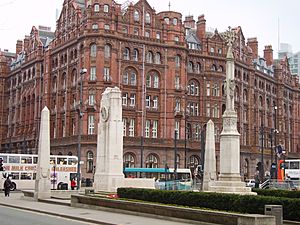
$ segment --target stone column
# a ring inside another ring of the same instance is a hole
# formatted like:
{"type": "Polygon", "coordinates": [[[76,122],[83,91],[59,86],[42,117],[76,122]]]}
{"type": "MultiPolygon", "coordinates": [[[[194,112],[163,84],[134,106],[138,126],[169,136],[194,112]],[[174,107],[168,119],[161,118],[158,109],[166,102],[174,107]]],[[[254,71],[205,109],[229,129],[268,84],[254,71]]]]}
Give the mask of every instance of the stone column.
{"type": "Polygon", "coordinates": [[[38,153],[38,161],[36,177],[35,186],[35,190],[34,197],[36,200],[41,199],[47,199],[51,197],[51,192],[50,169],[50,114],[48,108],[45,106],[41,113],[40,132],[39,138],[38,153]]]}
{"type": "Polygon", "coordinates": [[[122,187],[124,183],[123,164],[123,130],[122,113],[121,92],[118,87],[113,88],[107,87],[102,96],[100,114],[100,121],[98,126],[97,149],[96,169],[94,177],[94,187],[96,191],[104,191],[115,192],[118,187],[122,187]]]}

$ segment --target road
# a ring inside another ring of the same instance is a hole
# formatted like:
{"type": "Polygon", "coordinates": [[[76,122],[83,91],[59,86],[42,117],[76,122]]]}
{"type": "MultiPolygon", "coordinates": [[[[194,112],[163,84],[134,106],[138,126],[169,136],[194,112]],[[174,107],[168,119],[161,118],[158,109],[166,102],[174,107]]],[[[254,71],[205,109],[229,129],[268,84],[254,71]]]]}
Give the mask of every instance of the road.
{"type": "Polygon", "coordinates": [[[66,225],[64,224],[71,225],[85,225],[89,224],[92,225],[92,223],[88,223],[76,221],[69,219],[38,213],[26,211],[25,210],[15,209],[8,207],[0,206],[0,224],[3,225],[66,225]]]}

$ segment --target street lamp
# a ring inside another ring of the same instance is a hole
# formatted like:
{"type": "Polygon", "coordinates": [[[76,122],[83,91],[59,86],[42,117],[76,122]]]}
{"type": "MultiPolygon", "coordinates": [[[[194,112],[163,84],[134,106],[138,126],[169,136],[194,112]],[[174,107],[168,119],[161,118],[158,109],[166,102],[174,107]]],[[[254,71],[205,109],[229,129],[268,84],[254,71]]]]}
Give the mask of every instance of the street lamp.
{"type": "Polygon", "coordinates": [[[175,130],[174,133],[174,191],[176,188],[176,183],[175,183],[177,179],[177,130],[175,130]]]}
{"type": "Polygon", "coordinates": [[[263,182],[264,174],[264,127],[262,123],[260,131],[261,139],[261,163],[260,174],[261,182],[263,182]]]}
{"type": "Polygon", "coordinates": [[[277,109],[278,109],[276,105],[274,105],[274,142],[275,150],[274,148],[275,154],[275,162],[274,162],[276,166],[275,175],[275,179],[277,179],[277,156],[276,152],[277,146],[277,139],[276,135],[279,133],[277,129],[277,109]]]}
{"type": "Polygon", "coordinates": [[[81,139],[82,121],[83,114],[82,110],[83,94],[83,75],[87,73],[87,69],[86,68],[82,68],[80,71],[80,99],[78,112],[79,116],[78,137],[78,145],[77,154],[78,158],[77,167],[77,190],[81,189],[80,188],[81,180],[80,173],[81,167],[80,169],[81,155],[81,139]]]}

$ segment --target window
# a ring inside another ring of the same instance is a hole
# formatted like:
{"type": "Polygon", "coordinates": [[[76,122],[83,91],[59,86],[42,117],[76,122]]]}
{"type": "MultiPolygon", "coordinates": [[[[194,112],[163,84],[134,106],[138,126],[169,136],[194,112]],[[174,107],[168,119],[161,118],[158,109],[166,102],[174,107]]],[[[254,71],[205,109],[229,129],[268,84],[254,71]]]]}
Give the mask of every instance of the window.
{"type": "Polygon", "coordinates": [[[133,155],[129,153],[126,153],[123,158],[124,166],[124,167],[129,168],[127,167],[131,168],[134,168],[135,166],[135,160],[133,155]]]}
{"type": "Polygon", "coordinates": [[[92,44],[90,47],[90,56],[92,57],[96,57],[97,55],[97,45],[96,44],[92,44]]]}
{"type": "Polygon", "coordinates": [[[158,109],[158,96],[154,96],[153,99],[153,109],[158,109]]]}
{"type": "Polygon", "coordinates": [[[214,84],[213,88],[212,89],[212,96],[219,96],[220,95],[220,91],[219,86],[218,84],[214,84]]]}
{"type": "Polygon", "coordinates": [[[175,89],[178,90],[180,89],[180,78],[177,74],[175,77],[175,89]]]}
{"type": "Polygon", "coordinates": [[[222,54],[222,49],[220,47],[218,50],[218,54],[222,54]]]}
{"type": "Polygon", "coordinates": [[[179,42],[179,37],[177,36],[175,36],[174,39],[175,42],[179,42]]]}
{"type": "Polygon", "coordinates": [[[175,56],[175,65],[178,69],[180,66],[180,56],[176,55],[178,56],[175,56]]]}
{"type": "Polygon", "coordinates": [[[100,7],[99,4],[95,4],[94,7],[94,12],[99,12],[100,11],[100,7]]]}
{"type": "Polygon", "coordinates": [[[137,73],[133,72],[131,74],[130,80],[130,84],[134,86],[136,85],[136,74],[137,73]]]}
{"type": "Polygon", "coordinates": [[[139,53],[137,49],[134,49],[133,54],[133,61],[138,61],[139,53]]]}
{"type": "Polygon", "coordinates": [[[159,39],[157,40],[161,39],[161,35],[160,32],[157,32],[156,35],[156,39],[159,39]]]}
{"type": "Polygon", "coordinates": [[[157,64],[161,64],[161,54],[160,53],[156,53],[155,58],[155,63],[157,64]]]}
{"type": "Polygon", "coordinates": [[[110,58],[111,56],[111,49],[110,45],[106,44],[104,48],[104,57],[106,58],[110,58]]]}
{"type": "Polygon", "coordinates": [[[166,24],[169,24],[170,21],[168,17],[165,17],[164,20],[166,24]]]}
{"type": "Polygon", "coordinates": [[[123,27],[123,33],[126,34],[128,33],[128,28],[127,27],[123,27]]]}
{"type": "Polygon", "coordinates": [[[88,134],[90,135],[94,134],[95,128],[95,116],[93,115],[89,115],[88,120],[88,134]]]}
{"type": "Polygon", "coordinates": [[[176,98],[175,103],[175,112],[180,112],[180,98],[176,98]]]}
{"type": "Polygon", "coordinates": [[[122,104],[123,106],[127,106],[128,93],[123,93],[122,98],[122,104]]]}
{"type": "Polygon", "coordinates": [[[109,5],[105,4],[103,8],[103,11],[106,13],[110,12],[109,11],[109,5]]]}
{"type": "Polygon", "coordinates": [[[179,121],[175,121],[175,130],[174,130],[176,135],[176,139],[179,139],[180,133],[179,134],[180,130],[180,122],[179,121]]]}
{"type": "Polygon", "coordinates": [[[93,24],[92,27],[93,30],[98,30],[99,26],[98,28],[98,24],[93,24]]]}
{"type": "Polygon", "coordinates": [[[150,38],[150,31],[148,30],[146,30],[144,36],[148,38],[150,38]]]}
{"type": "Polygon", "coordinates": [[[127,119],[125,118],[122,119],[123,123],[123,136],[125,137],[127,134],[127,119]]]}
{"type": "Polygon", "coordinates": [[[198,156],[192,155],[189,159],[189,164],[190,168],[192,168],[196,169],[199,164],[199,160],[198,156]]]}
{"type": "Polygon", "coordinates": [[[124,72],[123,77],[123,84],[128,85],[128,72],[124,72]]]}
{"type": "Polygon", "coordinates": [[[157,138],[157,135],[158,131],[157,133],[158,125],[158,121],[156,120],[153,121],[152,134],[152,138],[157,138]]]}
{"type": "Polygon", "coordinates": [[[151,96],[147,95],[149,96],[146,96],[146,108],[150,108],[151,104],[151,96]]]}
{"type": "Polygon", "coordinates": [[[188,64],[188,72],[192,73],[193,71],[193,62],[190,61],[188,64]]]}
{"type": "Polygon", "coordinates": [[[213,115],[212,116],[216,118],[220,117],[219,116],[219,108],[217,104],[215,106],[214,104],[213,111],[213,115]]]}
{"type": "Polygon", "coordinates": [[[92,81],[96,80],[96,67],[90,67],[90,80],[92,81]]]}
{"type": "Polygon", "coordinates": [[[207,83],[206,86],[206,95],[209,96],[210,96],[210,83],[207,83]]]}
{"type": "Polygon", "coordinates": [[[200,72],[201,68],[201,64],[200,63],[196,63],[195,67],[195,71],[198,75],[200,72]]]}
{"type": "Polygon", "coordinates": [[[145,122],[145,137],[148,138],[149,138],[150,134],[150,122],[151,121],[147,120],[145,122]]]}
{"type": "Polygon", "coordinates": [[[124,50],[123,57],[124,60],[129,60],[130,58],[130,52],[129,48],[125,48],[124,50]]]}
{"type": "Polygon", "coordinates": [[[146,59],[147,63],[153,63],[153,54],[150,50],[147,54],[147,61],[146,59]]]}
{"type": "Polygon", "coordinates": [[[177,25],[178,23],[178,19],[177,18],[173,18],[173,25],[177,25]]]}
{"type": "Polygon", "coordinates": [[[138,37],[139,33],[139,29],[138,28],[134,28],[134,35],[137,35],[138,37]]]}
{"type": "Polygon", "coordinates": [[[153,154],[149,154],[151,155],[147,156],[146,161],[146,168],[158,168],[158,158],[153,154]]]}
{"type": "Polygon", "coordinates": [[[103,78],[104,81],[110,81],[110,68],[106,67],[104,67],[104,71],[103,78]]]}
{"type": "Polygon", "coordinates": [[[110,30],[110,25],[106,24],[104,26],[105,31],[106,30],[110,30]]]}
{"type": "Polygon", "coordinates": [[[212,71],[217,71],[217,67],[214,63],[211,68],[212,71]]]}
{"type": "Polygon", "coordinates": [[[140,20],[139,15],[139,13],[136,9],[134,12],[134,21],[137,22],[140,20]]]}
{"type": "Polygon", "coordinates": [[[145,23],[150,24],[151,20],[150,14],[147,12],[145,18],[145,23]]]}
{"type": "Polygon", "coordinates": [[[87,154],[87,171],[88,173],[92,173],[94,168],[93,163],[93,157],[94,155],[92,151],[88,151],[87,154]]]}
{"type": "Polygon", "coordinates": [[[211,54],[212,53],[214,53],[214,48],[212,46],[210,49],[211,54]]]}
{"type": "Polygon", "coordinates": [[[210,117],[210,103],[207,103],[206,106],[206,117],[210,117]]]}
{"type": "Polygon", "coordinates": [[[146,78],[146,87],[151,87],[151,75],[148,74],[146,78]]]}
{"type": "Polygon", "coordinates": [[[158,75],[154,75],[153,78],[153,87],[155,88],[159,88],[159,79],[158,75]]]}
{"type": "Polygon", "coordinates": [[[95,95],[93,91],[90,91],[89,95],[89,99],[88,99],[90,107],[91,105],[92,107],[95,103],[95,95]]]}
{"type": "Polygon", "coordinates": [[[130,94],[130,105],[131,107],[135,107],[135,104],[136,94],[130,94]]]}
{"type": "Polygon", "coordinates": [[[134,119],[130,119],[129,130],[129,135],[130,137],[134,137],[135,127],[135,120],[134,119]]]}

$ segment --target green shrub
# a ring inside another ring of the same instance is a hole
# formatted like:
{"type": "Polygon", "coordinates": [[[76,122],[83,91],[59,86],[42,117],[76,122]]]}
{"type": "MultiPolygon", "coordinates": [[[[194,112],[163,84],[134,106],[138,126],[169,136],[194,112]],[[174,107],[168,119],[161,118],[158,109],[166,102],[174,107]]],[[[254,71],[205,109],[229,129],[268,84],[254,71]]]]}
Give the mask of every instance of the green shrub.
{"type": "Polygon", "coordinates": [[[246,195],[224,194],[220,193],[198,192],[171,191],[161,190],[141,189],[127,188],[118,188],[118,196],[122,198],[141,200],[151,202],[180,205],[185,206],[205,208],[218,210],[257,214],[264,214],[265,205],[283,205],[283,217],[287,220],[291,220],[300,221],[300,199],[295,199],[283,197],[265,196],[260,195],[256,196],[252,195],[246,195]]]}
{"type": "Polygon", "coordinates": [[[258,195],[269,196],[281,197],[292,198],[300,198],[300,191],[281,190],[276,189],[254,189],[252,190],[258,194],[258,195]]]}

